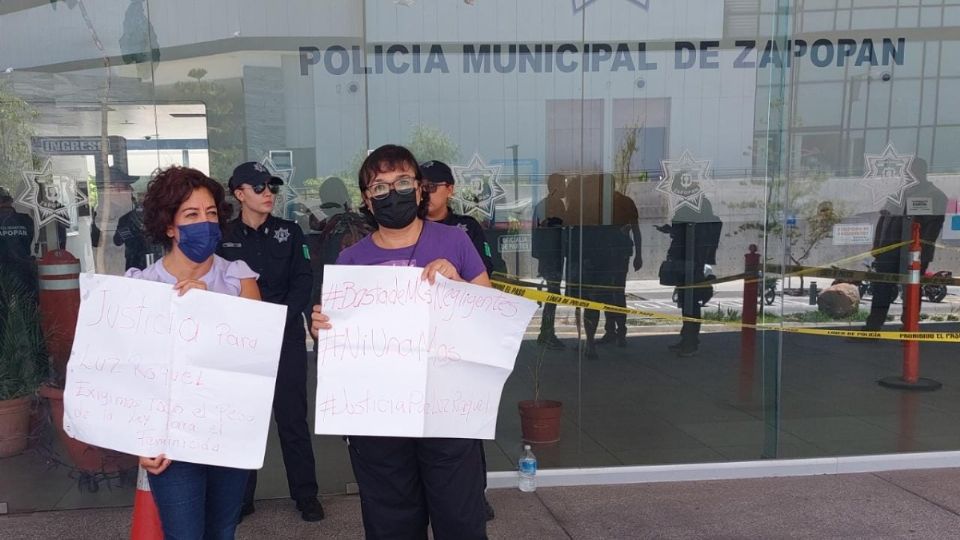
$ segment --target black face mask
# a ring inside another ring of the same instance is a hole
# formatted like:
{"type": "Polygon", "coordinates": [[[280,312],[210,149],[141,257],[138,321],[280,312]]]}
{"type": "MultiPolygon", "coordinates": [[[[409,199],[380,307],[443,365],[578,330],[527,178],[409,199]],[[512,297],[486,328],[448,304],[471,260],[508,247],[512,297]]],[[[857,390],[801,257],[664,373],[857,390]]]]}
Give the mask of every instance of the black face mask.
{"type": "Polygon", "coordinates": [[[372,199],[373,213],[375,219],[380,226],[392,229],[401,229],[409,225],[417,216],[416,190],[406,194],[401,194],[395,191],[391,190],[388,196],[382,199],[372,199]]]}

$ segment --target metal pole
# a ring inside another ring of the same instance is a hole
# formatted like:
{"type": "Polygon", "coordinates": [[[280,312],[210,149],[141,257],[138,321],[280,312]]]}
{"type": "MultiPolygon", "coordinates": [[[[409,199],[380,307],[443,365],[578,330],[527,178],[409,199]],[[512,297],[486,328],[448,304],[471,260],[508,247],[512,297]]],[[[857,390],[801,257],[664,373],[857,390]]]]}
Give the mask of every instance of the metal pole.
{"type": "MultiPolygon", "coordinates": [[[[908,283],[904,286],[903,325],[904,332],[919,332],[920,294],[921,243],[920,234],[920,224],[914,220],[911,227],[911,233],[912,239],[909,250],[908,283]]],[[[881,386],[894,389],[928,391],[938,390],[943,384],[937,381],[919,376],[919,358],[920,350],[918,341],[908,339],[903,341],[903,351],[902,376],[887,377],[878,381],[881,386]]]]}
{"type": "Polygon", "coordinates": [[[763,290],[758,282],[762,277],[759,271],[760,256],[756,244],[750,244],[749,253],[745,254],[745,264],[744,268],[746,276],[743,289],[743,301],[741,339],[741,361],[739,379],[739,397],[742,402],[749,401],[752,397],[754,374],[756,339],[756,327],[758,311],[759,291],[763,290]]]}

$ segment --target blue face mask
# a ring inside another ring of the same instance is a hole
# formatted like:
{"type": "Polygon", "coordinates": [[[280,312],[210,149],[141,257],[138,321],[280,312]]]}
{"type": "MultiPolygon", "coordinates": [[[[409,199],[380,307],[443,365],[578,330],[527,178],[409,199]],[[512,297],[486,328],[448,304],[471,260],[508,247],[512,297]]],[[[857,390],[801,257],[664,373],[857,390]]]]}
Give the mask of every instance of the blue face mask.
{"type": "Polygon", "coordinates": [[[200,263],[206,260],[214,254],[221,239],[220,223],[206,221],[192,224],[178,226],[180,237],[178,244],[180,251],[193,262],[200,263]]]}

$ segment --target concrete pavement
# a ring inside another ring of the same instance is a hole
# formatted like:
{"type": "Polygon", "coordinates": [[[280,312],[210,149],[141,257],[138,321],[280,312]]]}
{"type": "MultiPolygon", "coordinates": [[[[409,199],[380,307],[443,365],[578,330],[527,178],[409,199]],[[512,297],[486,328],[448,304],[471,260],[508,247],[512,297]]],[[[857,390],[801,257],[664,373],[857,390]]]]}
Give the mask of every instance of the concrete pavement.
{"type": "MultiPolygon", "coordinates": [[[[551,488],[541,488],[534,494],[525,494],[513,489],[490,490],[489,495],[498,517],[487,526],[490,539],[604,539],[649,538],[689,539],[852,538],[889,539],[898,538],[937,539],[958,537],[960,518],[960,469],[934,469],[880,473],[759,479],[551,488]]],[[[240,525],[238,539],[284,538],[362,538],[359,498],[346,495],[325,498],[328,519],[316,524],[302,522],[287,499],[257,502],[257,511],[240,525]]],[[[0,538],[7,540],[62,538],[79,539],[127,538],[130,508],[43,512],[0,517],[0,538]]]]}

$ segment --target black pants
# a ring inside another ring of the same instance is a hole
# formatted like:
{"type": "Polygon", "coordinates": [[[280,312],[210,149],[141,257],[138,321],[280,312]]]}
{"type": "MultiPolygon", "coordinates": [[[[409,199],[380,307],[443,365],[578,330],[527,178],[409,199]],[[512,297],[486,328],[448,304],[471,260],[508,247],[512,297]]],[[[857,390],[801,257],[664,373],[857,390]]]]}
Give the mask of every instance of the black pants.
{"type": "MultiPolygon", "coordinates": [[[[626,307],[626,296],[625,292],[629,263],[629,259],[617,261],[612,265],[608,275],[608,288],[606,291],[606,303],[621,307],[626,307]]],[[[605,323],[604,324],[605,333],[622,337],[626,335],[626,325],[627,315],[622,313],[604,312],[605,323]]]]}
{"type": "MultiPolygon", "coordinates": [[[[545,338],[555,336],[555,325],[556,303],[545,303],[543,307],[539,336],[545,338]]],[[[541,275],[547,282],[546,289],[548,293],[556,294],[560,294],[561,290],[560,283],[562,279],[562,270],[554,272],[542,272],[541,275]]]]}
{"type": "MultiPolygon", "coordinates": [[[[694,296],[694,289],[690,288],[680,289],[679,295],[679,299],[682,315],[686,317],[700,319],[702,315],[702,307],[700,303],[694,296]]],[[[696,350],[699,346],[699,336],[701,325],[699,322],[683,321],[680,334],[681,342],[681,350],[686,351],[696,350]]]]}
{"type": "MultiPolygon", "coordinates": [[[[578,269],[574,267],[568,268],[568,274],[567,295],[572,297],[595,302],[606,302],[611,299],[607,296],[609,289],[604,288],[611,282],[608,269],[603,266],[597,257],[583,258],[581,263],[582,268],[578,269]]],[[[583,312],[583,323],[588,347],[592,347],[599,324],[600,314],[599,310],[585,308],[583,312]]]]}
{"type": "MultiPolygon", "coordinates": [[[[282,346],[273,403],[274,419],[277,425],[283,459],[291,498],[297,500],[318,496],[311,432],[307,420],[307,357],[304,341],[300,340],[285,340],[282,346]]],[[[257,481],[257,471],[251,471],[244,499],[245,504],[253,502],[257,481]]]]}
{"type": "MultiPolygon", "coordinates": [[[[881,329],[886,321],[890,306],[897,298],[900,293],[900,287],[899,283],[873,282],[871,286],[872,292],[870,312],[865,323],[865,329],[871,331],[877,331],[881,329]]],[[[899,257],[891,257],[889,258],[877,258],[873,264],[873,271],[880,273],[886,273],[899,274],[901,269],[899,257]]],[[[927,272],[928,264],[921,263],[920,275],[922,276],[927,272]]],[[[922,302],[922,290],[921,292],[921,304],[922,302]]]]}
{"type": "Polygon", "coordinates": [[[363,523],[367,539],[426,540],[428,523],[436,540],[460,539],[469,540],[486,538],[486,517],[483,499],[485,475],[482,459],[482,441],[470,439],[417,438],[352,436],[348,440],[352,467],[359,486],[363,523]]]}

